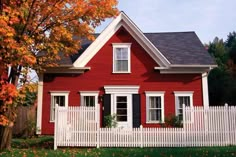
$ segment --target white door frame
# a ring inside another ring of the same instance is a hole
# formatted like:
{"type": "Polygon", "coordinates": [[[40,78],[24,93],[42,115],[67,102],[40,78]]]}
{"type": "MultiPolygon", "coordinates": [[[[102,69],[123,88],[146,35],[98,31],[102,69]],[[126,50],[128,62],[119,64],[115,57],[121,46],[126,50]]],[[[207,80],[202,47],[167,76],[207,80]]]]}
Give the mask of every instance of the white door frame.
{"type": "Polygon", "coordinates": [[[116,114],[116,97],[119,96],[127,96],[127,122],[118,122],[118,126],[116,127],[132,128],[133,126],[133,116],[132,109],[133,111],[132,104],[132,94],[138,94],[139,88],[139,86],[135,85],[110,85],[108,86],[104,86],[105,92],[107,94],[111,94],[111,115],[116,114]]]}
{"type": "Polygon", "coordinates": [[[127,121],[125,122],[126,121],[122,122],[117,122],[117,127],[126,128],[132,128],[133,121],[132,106],[132,94],[113,94],[113,101],[111,103],[111,115],[117,115],[117,97],[119,96],[123,96],[127,97],[127,121]]]}

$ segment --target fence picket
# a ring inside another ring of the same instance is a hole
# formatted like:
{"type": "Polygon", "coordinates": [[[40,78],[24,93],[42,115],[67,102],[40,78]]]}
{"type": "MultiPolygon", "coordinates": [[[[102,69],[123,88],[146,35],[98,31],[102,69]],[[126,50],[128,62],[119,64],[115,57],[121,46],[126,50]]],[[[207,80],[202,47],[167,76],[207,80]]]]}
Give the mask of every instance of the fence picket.
{"type": "Polygon", "coordinates": [[[96,107],[86,107],[82,106],[78,107],[55,107],[55,114],[54,147],[55,150],[59,146],[105,147],[165,147],[208,146],[215,146],[236,145],[236,107],[229,106],[219,107],[209,107],[209,109],[205,109],[202,107],[196,107],[192,108],[188,107],[183,108],[183,128],[143,128],[142,124],[139,128],[134,128],[130,129],[126,128],[100,128],[100,108],[97,104],[96,107]]]}

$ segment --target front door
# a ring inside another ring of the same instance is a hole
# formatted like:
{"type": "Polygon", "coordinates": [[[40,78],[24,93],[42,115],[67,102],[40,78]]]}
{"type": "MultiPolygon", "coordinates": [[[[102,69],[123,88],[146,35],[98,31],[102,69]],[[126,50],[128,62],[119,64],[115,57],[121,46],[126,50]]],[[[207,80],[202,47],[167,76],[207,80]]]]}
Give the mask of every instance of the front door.
{"type": "Polygon", "coordinates": [[[116,115],[117,127],[128,128],[132,128],[132,96],[131,94],[114,94],[113,109],[113,114],[115,114],[116,115]]]}

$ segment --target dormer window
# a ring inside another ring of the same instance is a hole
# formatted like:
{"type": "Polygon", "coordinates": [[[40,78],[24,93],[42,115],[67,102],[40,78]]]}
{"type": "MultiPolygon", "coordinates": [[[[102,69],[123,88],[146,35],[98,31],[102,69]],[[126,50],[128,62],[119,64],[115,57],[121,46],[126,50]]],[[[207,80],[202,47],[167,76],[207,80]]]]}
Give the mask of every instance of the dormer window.
{"type": "Polygon", "coordinates": [[[131,68],[130,63],[130,51],[131,43],[113,43],[113,73],[130,73],[131,71],[130,66],[131,68]]]}

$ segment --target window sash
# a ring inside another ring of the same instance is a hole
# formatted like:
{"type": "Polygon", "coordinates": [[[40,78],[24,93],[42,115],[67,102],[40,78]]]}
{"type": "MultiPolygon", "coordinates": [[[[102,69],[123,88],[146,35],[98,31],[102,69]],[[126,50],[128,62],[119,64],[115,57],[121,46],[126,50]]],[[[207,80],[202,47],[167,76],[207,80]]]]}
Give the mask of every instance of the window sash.
{"type": "Polygon", "coordinates": [[[162,117],[163,117],[162,113],[163,115],[163,110],[162,97],[160,96],[149,96],[148,99],[149,100],[148,103],[148,109],[147,107],[148,114],[147,119],[148,117],[147,121],[150,122],[161,122],[163,121],[162,117]]]}
{"type": "Polygon", "coordinates": [[[66,101],[66,96],[64,95],[52,95],[51,98],[51,104],[50,117],[50,121],[54,121],[55,119],[55,110],[56,104],[61,107],[65,107],[66,101]]]}
{"type": "Polygon", "coordinates": [[[115,48],[115,60],[128,60],[128,48],[115,48]]]}
{"type": "Polygon", "coordinates": [[[177,99],[178,100],[177,104],[176,108],[177,106],[176,112],[177,110],[176,116],[178,116],[179,120],[181,120],[182,122],[183,118],[183,106],[184,104],[186,108],[186,106],[189,107],[191,106],[190,102],[191,100],[190,96],[178,96],[177,99]]]}
{"type": "Polygon", "coordinates": [[[95,98],[96,100],[95,96],[83,96],[82,100],[83,98],[83,104],[81,105],[89,107],[94,107],[95,105],[95,98]]]}
{"type": "Polygon", "coordinates": [[[117,122],[127,122],[128,118],[127,115],[128,117],[128,111],[127,107],[128,103],[127,100],[128,102],[127,96],[117,96],[116,99],[116,118],[117,122]]]}
{"type": "Polygon", "coordinates": [[[117,73],[122,72],[120,73],[124,72],[127,73],[125,72],[130,72],[130,46],[128,45],[117,45],[113,47],[113,72],[119,72],[117,73]]]}
{"type": "Polygon", "coordinates": [[[128,60],[115,60],[115,71],[117,72],[128,71],[128,60]]]}

